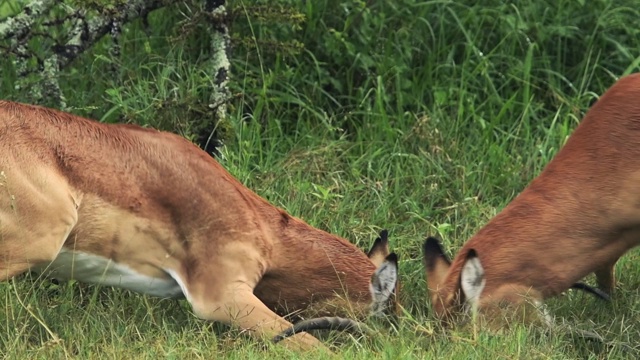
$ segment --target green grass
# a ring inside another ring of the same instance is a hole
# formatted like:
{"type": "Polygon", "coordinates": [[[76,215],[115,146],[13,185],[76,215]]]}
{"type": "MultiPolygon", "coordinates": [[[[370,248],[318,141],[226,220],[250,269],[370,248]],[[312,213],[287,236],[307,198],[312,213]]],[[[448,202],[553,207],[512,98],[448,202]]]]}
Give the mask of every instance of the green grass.
{"type": "MultiPolygon", "coordinates": [[[[322,338],[343,358],[389,358],[568,359],[637,358],[640,339],[640,251],[634,249],[617,263],[619,289],[610,305],[573,291],[548,302],[551,314],[579,329],[597,331],[609,344],[593,343],[561,331],[552,333],[519,325],[499,335],[464,329],[445,334],[430,314],[419,248],[426,235],[438,235],[450,255],[528,184],[565,142],[590,104],[621,74],[638,71],[640,39],[636,25],[638,8],[633,1],[541,1],[490,1],[486,3],[441,1],[419,2],[405,0],[372,2],[367,8],[359,1],[342,2],[349,12],[332,1],[310,2],[300,10],[308,19],[299,31],[256,22],[249,17],[237,19],[235,34],[254,34],[258,40],[293,39],[305,43],[305,50],[297,54],[271,53],[263,46],[235,49],[233,61],[233,102],[228,140],[219,160],[236,177],[267,200],[319,228],[344,236],[365,250],[381,228],[390,229],[391,246],[401,257],[402,301],[406,312],[396,329],[378,325],[379,335],[365,340],[332,333],[322,338]]],[[[77,358],[316,358],[250,339],[234,329],[196,319],[185,302],[156,299],[114,289],[70,283],[57,284],[24,276],[0,285],[0,358],[77,358]]],[[[124,120],[164,127],[188,135],[193,114],[180,107],[205,101],[207,76],[200,67],[206,56],[193,47],[197,39],[181,44],[166,40],[173,32],[165,13],[150,18],[155,34],[149,38],[136,23],[125,36],[120,60],[118,79],[104,73],[106,44],[79,59],[75,70],[66,72],[62,85],[75,112],[108,121],[124,120]],[[167,115],[155,105],[171,106],[171,99],[183,100],[167,115]]],[[[0,98],[25,99],[2,80],[0,98]]],[[[2,59],[3,76],[12,72],[10,63],[2,59]]]]}

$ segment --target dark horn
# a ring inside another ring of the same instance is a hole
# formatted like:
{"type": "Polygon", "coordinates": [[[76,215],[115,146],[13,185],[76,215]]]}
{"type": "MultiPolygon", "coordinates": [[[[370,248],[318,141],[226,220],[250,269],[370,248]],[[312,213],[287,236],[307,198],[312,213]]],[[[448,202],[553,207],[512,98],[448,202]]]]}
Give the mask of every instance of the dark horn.
{"type": "Polygon", "coordinates": [[[320,317],[318,318],[314,318],[303,320],[295,324],[274,337],[272,341],[276,343],[297,333],[304,332],[311,330],[330,330],[345,331],[353,333],[366,334],[372,334],[373,330],[363,323],[355,320],[338,317],[320,317]]]}
{"type": "Polygon", "coordinates": [[[605,301],[609,301],[611,300],[610,295],[599,289],[595,288],[583,283],[577,282],[579,283],[574,283],[571,287],[571,288],[585,291],[586,292],[590,293],[601,299],[605,301]]]}

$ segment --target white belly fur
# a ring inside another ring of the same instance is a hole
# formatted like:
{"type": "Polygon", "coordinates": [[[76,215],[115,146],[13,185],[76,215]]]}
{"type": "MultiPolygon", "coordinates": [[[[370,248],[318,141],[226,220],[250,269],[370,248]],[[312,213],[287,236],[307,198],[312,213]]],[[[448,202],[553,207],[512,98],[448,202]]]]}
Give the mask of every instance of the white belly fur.
{"type": "Polygon", "coordinates": [[[87,253],[71,251],[63,248],[53,262],[46,266],[34,270],[45,273],[49,276],[61,280],[67,280],[74,279],[80,282],[125,288],[129,290],[154,296],[166,298],[184,297],[180,284],[172,277],[158,278],[140,274],[126,265],[114,262],[109,259],[87,253]]]}

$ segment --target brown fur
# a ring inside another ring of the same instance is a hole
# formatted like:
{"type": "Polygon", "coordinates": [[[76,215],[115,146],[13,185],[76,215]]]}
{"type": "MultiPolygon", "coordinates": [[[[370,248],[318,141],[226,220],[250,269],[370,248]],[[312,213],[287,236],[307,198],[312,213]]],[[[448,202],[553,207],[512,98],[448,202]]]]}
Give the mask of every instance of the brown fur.
{"type": "Polygon", "coordinates": [[[517,197],[464,245],[450,265],[435,251],[425,248],[425,265],[432,304],[437,316],[446,319],[458,311],[465,300],[460,287],[461,272],[471,248],[476,251],[484,269],[486,284],[479,300],[479,310],[487,312],[498,303],[518,303],[524,299],[541,300],[559,294],[590,273],[595,272],[600,288],[611,293],[615,286],[613,269],[618,258],[631,248],[640,244],[640,73],[621,78],[592,107],[561,150],[536,179],[517,197]]]}
{"type": "MultiPolygon", "coordinates": [[[[101,256],[126,265],[141,274],[162,279],[168,279],[167,268],[181,276],[188,290],[194,311],[200,318],[231,323],[269,337],[292,325],[270,310],[294,311],[306,308],[314,301],[332,301],[337,296],[348,299],[357,308],[365,308],[371,300],[369,281],[376,267],[362,251],[344,239],[317,229],[273,206],[244,186],[201,149],[177,135],[130,125],[107,125],[51,109],[0,100],[0,280],[5,280],[31,269],[46,265],[56,257],[62,247],[101,256]]],[[[301,344],[319,345],[309,334],[300,334],[291,339],[301,344]]]]}

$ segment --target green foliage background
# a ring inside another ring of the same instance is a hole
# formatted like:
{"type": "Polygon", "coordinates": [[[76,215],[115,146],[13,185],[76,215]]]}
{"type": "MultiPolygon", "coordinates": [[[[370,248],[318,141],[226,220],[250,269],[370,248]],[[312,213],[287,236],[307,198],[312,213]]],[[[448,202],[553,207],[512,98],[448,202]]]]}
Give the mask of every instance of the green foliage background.
{"type": "MultiPolygon", "coordinates": [[[[561,147],[590,105],[620,76],[638,71],[640,60],[640,2],[631,0],[447,1],[373,0],[258,1],[229,1],[233,42],[230,116],[218,134],[226,143],[218,160],[251,189],[313,225],[344,236],[365,250],[380,228],[390,229],[392,245],[401,256],[402,301],[407,311],[397,328],[380,327],[381,337],[367,340],[332,334],[323,338],[346,358],[635,358],[640,341],[639,254],[635,249],[618,263],[620,287],[612,304],[603,304],[575,291],[550,302],[550,311],[578,328],[596,330],[610,343],[596,344],[562,333],[548,333],[519,325],[500,335],[460,330],[446,336],[430,316],[420,258],[420,243],[429,234],[440,236],[450,255],[525,187],[561,147]]],[[[228,328],[195,320],[184,303],[148,298],[117,290],[23,279],[0,287],[6,305],[0,315],[0,353],[9,358],[76,356],[80,357],[259,358],[270,356],[304,357],[275,346],[263,351],[261,345],[228,328]],[[64,341],[56,343],[41,324],[45,324],[64,341]]],[[[123,31],[121,57],[109,57],[109,39],[104,39],[63,73],[61,84],[73,112],[105,121],[128,121],[175,131],[195,140],[203,130],[212,131],[207,103],[211,76],[205,65],[210,52],[196,1],[152,12],[148,27],[138,20],[123,31]]],[[[9,58],[0,59],[0,98],[25,101],[29,95],[13,91],[14,74],[9,58]]],[[[19,10],[18,1],[0,1],[0,18],[19,10]]]]}

